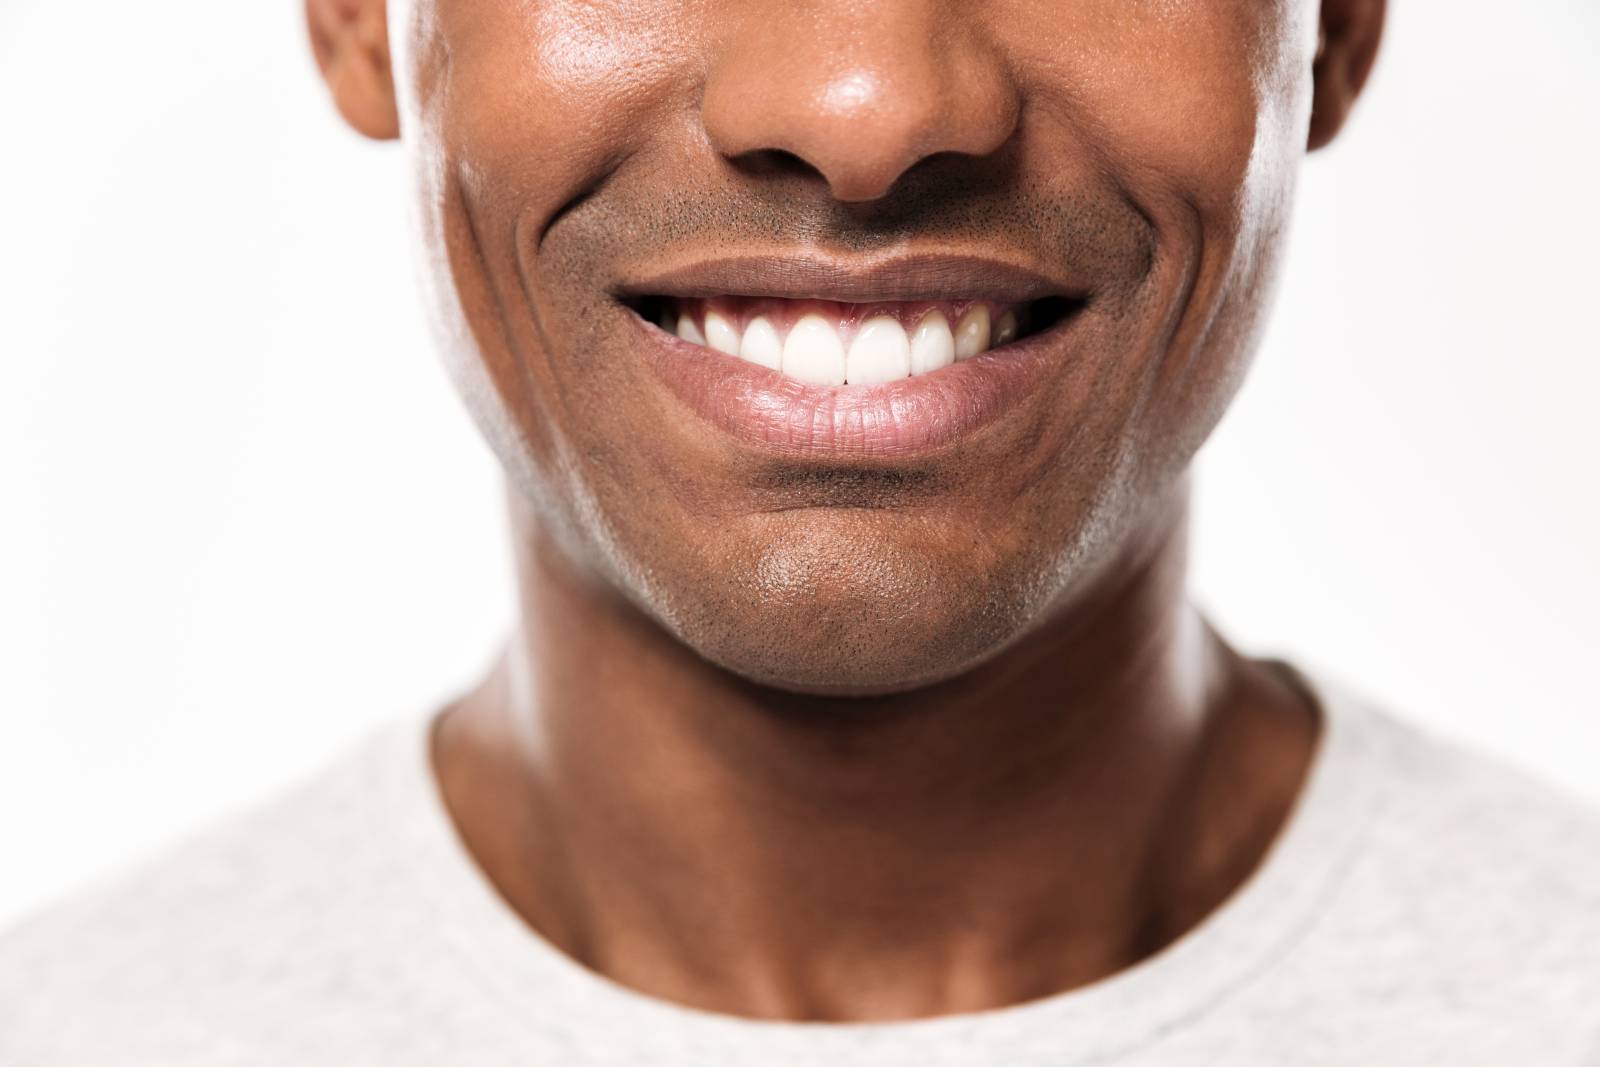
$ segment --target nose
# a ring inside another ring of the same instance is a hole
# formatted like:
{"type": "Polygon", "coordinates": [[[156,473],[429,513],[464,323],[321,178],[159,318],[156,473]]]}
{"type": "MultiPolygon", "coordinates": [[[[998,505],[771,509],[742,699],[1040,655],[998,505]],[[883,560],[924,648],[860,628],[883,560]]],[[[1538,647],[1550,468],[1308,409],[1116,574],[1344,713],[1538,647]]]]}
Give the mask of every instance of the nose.
{"type": "Polygon", "coordinates": [[[984,157],[996,151],[1012,137],[1021,111],[1021,98],[998,50],[985,36],[976,12],[983,6],[966,0],[772,0],[737,5],[740,15],[716,42],[702,100],[702,120],[715,150],[735,161],[769,153],[797,157],[824,178],[837,201],[858,202],[882,199],[901,176],[925,158],[945,152],[984,157]]]}

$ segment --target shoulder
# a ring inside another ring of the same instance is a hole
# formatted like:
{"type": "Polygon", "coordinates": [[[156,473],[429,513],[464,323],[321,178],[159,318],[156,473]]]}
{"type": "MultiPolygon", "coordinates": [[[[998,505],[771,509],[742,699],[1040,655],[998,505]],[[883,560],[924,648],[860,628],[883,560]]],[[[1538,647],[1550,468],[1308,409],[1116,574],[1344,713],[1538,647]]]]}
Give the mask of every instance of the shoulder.
{"type": "Polygon", "coordinates": [[[1380,808],[1373,830],[1376,853],[1398,861],[1395,873],[1423,879],[1431,897],[1461,897],[1479,902],[1483,915],[1502,920],[1498,905],[1534,902],[1551,922],[1575,925],[1600,922],[1600,808],[1484,752],[1441,738],[1426,729],[1368,710],[1369,728],[1375,735],[1382,778],[1380,808]]]}
{"type": "Polygon", "coordinates": [[[286,1019],[315,1034],[325,1016],[393,984],[393,976],[380,973],[381,956],[365,950],[403,938],[402,917],[386,906],[383,871],[393,848],[384,841],[380,800],[381,751],[396,744],[391,731],[368,742],[310,782],[200,835],[144,867],[60,903],[0,937],[0,1063],[257,1063],[257,1056],[285,1053],[286,1019]]]}
{"type": "Polygon", "coordinates": [[[1332,891],[1303,958],[1324,969],[1366,1018],[1384,1012],[1444,1025],[1455,1018],[1486,1042],[1505,1041],[1505,1055],[1549,1044],[1550,1062],[1573,1062],[1569,1055],[1596,1054],[1600,1026],[1600,810],[1503,762],[1491,754],[1468,749],[1340,693],[1327,701],[1334,730],[1344,729],[1367,769],[1373,800],[1360,845],[1332,891]]]}

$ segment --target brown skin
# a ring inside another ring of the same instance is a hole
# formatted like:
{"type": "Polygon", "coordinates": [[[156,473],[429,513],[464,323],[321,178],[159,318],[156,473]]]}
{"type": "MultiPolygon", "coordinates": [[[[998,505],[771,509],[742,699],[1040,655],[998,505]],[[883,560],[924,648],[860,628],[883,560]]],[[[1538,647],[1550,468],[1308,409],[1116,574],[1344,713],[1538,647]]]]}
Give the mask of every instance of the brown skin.
{"type": "Polygon", "coordinates": [[[466,843],[510,905],[559,947],[600,972],[650,994],[711,1009],[773,1018],[892,1019],[998,1006],[1092,982],[1147,956],[1194,926],[1256,867],[1299,792],[1318,730],[1314,709],[1285,678],[1230,651],[1184,601],[1185,468],[1240,384],[1267,304],[1302,153],[1334,137],[1370,69],[1382,24],[1383,0],[946,0],[728,0],[426,0],[386,13],[383,0],[307,0],[315,52],[342,114],[363,134],[403,138],[413,167],[441,344],[463,396],[506,468],[521,578],[522,626],[495,672],[440,719],[434,752],[445,799],[466,843]],[[1077,351],[1028,404],[950,448],[909,460],[824,463],[744,447],[686,413],[637,372],[622,287],[649,272],[712,252],[793,254],[803,248],[862,263],[894,252],[963,251],[1005,258],[1087,290],[1077,351]]]}

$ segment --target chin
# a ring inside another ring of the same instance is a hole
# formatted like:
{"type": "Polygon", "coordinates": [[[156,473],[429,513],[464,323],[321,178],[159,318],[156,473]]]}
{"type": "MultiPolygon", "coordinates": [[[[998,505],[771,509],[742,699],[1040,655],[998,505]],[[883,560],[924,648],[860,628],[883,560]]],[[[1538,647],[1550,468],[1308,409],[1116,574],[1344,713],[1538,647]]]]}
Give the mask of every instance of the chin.
{"type": "Polygon", "coordinates": [[[754,566],[740,569],[734,579],[706,577],[685,583],[663,616],[676,637],[703,658],[751,682],[791,692],[821,695],[882,695],[915,689],[958,676],[1002,650],[1024,632],[1039,613],[1038,590],[1049,587],[1036,563],[990,557],[957,540],[939,553],[902,548],[886,549],[882,542],[814,537],[765,544],[756,549],[754,566]]]}
{"type": "MultiPolygon", "coordinates": [[[[845,626],[808,646],[786,640],[778,633],[747,632],[735,638],[730,634],[679,634],[682,640],[711,663],[757,685],[802,695],[873,697],[909,692],[957,677],[1004,648],[1008,642],[997,634],[980,639],[956,625],[929,620],[930,624],[897,632],[873,625],[845,626]]],[[[756,621],[776,631],[784,620],[767,618],[756,621]]]]}

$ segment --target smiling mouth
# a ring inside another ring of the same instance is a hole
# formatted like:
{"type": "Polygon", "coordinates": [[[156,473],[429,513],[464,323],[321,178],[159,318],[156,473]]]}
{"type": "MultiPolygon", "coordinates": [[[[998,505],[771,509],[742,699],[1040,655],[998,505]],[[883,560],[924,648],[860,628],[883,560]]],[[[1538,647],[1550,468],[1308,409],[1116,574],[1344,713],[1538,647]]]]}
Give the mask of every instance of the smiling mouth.
{"type": "Polygon", "coordinates": [[[996,259],[944,254],[883,257],[866,263],[812,255],[767,255],[691,261],[619,282],[613,292],[636,326],[633,352],[670,401],[722,436],[773,458],[830,464],[913,465],[1014,415],[1026,422],[1053,402],[1056,385],[1081,345],[1079,323],[1094,300],[1094,286],[996,259]]]}
{"type": "Polygon", "coordinates": [[[1060,296],[1032,300],[938,299],[862,302],[756,296],[721,295],[706,297],[644,296],[628,303],[639,316],[682,341],[776,371],[793,380],[820,387],[869,386],[922,376],[1007,346],[1049,329],[1070,315],[1078,302],[1060,296]]]}

